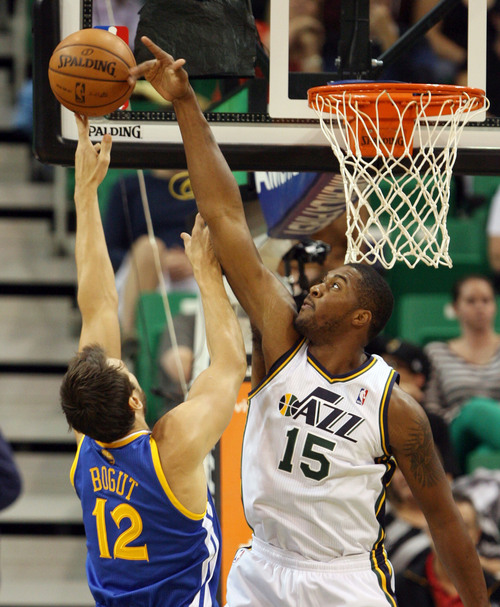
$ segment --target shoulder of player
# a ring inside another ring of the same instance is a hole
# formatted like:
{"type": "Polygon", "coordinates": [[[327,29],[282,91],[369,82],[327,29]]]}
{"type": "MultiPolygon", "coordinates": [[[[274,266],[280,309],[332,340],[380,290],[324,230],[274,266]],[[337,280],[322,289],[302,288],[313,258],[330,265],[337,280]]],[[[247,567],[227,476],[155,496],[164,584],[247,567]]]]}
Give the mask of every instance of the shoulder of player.
{"type": "Polygon", "coordinates": [[[416,401],[414,397],[401,388],[398,384],[394,384],[390,399],[389,412],[390,418],[396,419],[400,417],[406,417],[410,414],[417,414],[426,415],[422,406],[416,401]]]}
{"type": "Polygon", "coordinates": [[[151,434],[157,445],[163,462],[168,462],[170,466],[176,461],[187,467],[197,464],[203,450],[204,437],[207,433],[205,429],[206,425],[199,416],[203,409],[203,402],[200,402],[201,407],[196,406],[196,400],[203,400],[203,395],[195,399],[191,399],[176,406],[160,418],[156,423],[151,434]]]}
{"type": "Polygon", "coordinates": [[[180,403],[161,417],[155,424],[153,428],[152,435],[158,445],[162,444],[173,435],[174,435],[182,439],[184,434],[187,433],[189,418],[188,411],[185,407],[186,403],[180,403]]]}
{"type": "Polygon", "coordinates": [[[397,385],[395,385],[392,392],[388,409],[388,414],[389,434],[391,446],[394,447],[407,440],[409,433],[421,432],[425,433],[427,429],[430,428],[427,416],[422,406],[410,395],[403,390],[397,385]]]}
{"type": "Polygon", "coordinates": [[[189,511],[195,513],[202,513],[206,506],[206,479],[203,464],[204,457],[208,451],[207,446],[208,439],[204,421],[190,415],[188,403],[184,402],[179,405],[160,418],[153,428],[152,437],[156,443],[161,465],[165,479],[172,493],[180,504],[189,511]]]}

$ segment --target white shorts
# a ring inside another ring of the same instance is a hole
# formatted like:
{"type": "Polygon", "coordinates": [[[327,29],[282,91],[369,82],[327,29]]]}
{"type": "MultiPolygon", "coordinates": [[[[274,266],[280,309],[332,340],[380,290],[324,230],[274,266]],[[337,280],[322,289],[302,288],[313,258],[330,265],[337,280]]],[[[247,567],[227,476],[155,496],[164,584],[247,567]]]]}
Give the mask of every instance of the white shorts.
{"type": "Polygon", "coordinates": [[[339,558],[329,563],[295,559],[290,554],[253,537],[252,549],[245,548],[238,551],[233,562],[227,581],[227,607],[396,607],[392,569],[384,554],[378,565],[371,563],[369,555],[359,555],[339,558]]]}

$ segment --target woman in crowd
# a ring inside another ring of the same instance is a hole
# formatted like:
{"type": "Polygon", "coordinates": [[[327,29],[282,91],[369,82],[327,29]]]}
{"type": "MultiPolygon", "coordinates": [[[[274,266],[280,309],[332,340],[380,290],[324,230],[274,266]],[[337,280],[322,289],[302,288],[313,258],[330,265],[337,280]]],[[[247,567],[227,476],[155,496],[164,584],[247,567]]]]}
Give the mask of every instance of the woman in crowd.
{"type": "Polygon", "coordinates": [[[460,334],[457,338],[444,342],[431,342],[424,349],[431,362],[431,375],[425,390],[424,405],[428,411],[439,414],[449,424],[451,440],[462,472],[466,471],[467,457],[471,451],[481,445],[494,450],[500,450],[500,336],[495,329],[496,304],[493,284],[489,278],[479,275],[467,275],[457,282],[453,290],[453,307],[460,326],[460,334]]]}

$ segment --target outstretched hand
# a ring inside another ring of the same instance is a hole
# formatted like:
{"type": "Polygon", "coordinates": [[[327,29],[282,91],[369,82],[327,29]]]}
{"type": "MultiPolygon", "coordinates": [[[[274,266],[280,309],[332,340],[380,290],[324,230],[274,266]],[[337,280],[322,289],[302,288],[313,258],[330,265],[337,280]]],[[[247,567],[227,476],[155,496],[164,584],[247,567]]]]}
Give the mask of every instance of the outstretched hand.
{"type": "Polygon", "coordinates": [[[112,144],[112,140],[109,134],[104,135],[102,142],[93,144],[89,137],[89,126],[88,117],[79,114],[75,114],[75,118],[78,130],[78,143],[75,158],[75,187],[82,188],[92,187],[97,188],[103,180],[106,175],[110,161],[110,155],[112,144]]]}
{"type": "Polygon", "coordinates": [[[175,59],[155,44],[148,37],[144,36],[140,39],[156,58],[144,62],[130,69],[128,81],[133,87],[138,79],[144,76],[161,96],[168,101],[173,101],[184,96],[188,90],[189,82],[187,72],[182,68],[186,61],[182,59],[173,60],[175,59]]]}
{"type": "Polygon", "coordinates": [[[181,236],[183,240],[186,254],[193,268],[194,274],[197,279],[207,272],[210,268],[214,269],[217,273],[222,274],[220,265],[215,255],[211,241],[208,227],[199,213],[197,213],[195,222],[191,236],[187,233],[183,232],[181,236]]]}

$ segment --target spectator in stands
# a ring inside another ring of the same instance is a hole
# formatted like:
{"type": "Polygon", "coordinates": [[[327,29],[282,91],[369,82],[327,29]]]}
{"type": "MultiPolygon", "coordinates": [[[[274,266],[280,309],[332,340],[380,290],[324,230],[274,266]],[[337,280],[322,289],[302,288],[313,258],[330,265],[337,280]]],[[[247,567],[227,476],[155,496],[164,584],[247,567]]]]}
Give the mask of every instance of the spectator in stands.
{"type": "MultiPolygon", "coordinates": [[[[435,607],[452,606],[459,607],[463,605],[454,586],[449,577],[444,566],[439,558],[431,539],[431,547],[423,553],[402,572],[396,575],[396,584],[398,603],[401,607],[435,607]]],[[[473,542],[476,546],[481,532],[479,527],[477,514],[472,501],[468,498],[455,493],[454,498],[473,542]]],[[[500,582],[485,572],[485,578],[488,588],[488,593],[491,603],[491,607],[498,607],[500,603],[500,582]]]]}
{"type": "Polygon", "coordinates": [[[401,572],[424,551],[428,549],[430,545],[429,539],[425,531],[427,524],[423,514],[400,470],[397,467],[387,493],[388,497],[385,520],[385,543],[387,554],[396,574],[401,572]]]}
{"type": "Polygon", "coordinates": [[[0,431],[0,511],[11,505],[20,495],[22,487],[22,481],[11,447],[0,431]]]}
{"type": "Polygon", "coordinates": [[[370,5],[370,33],[372,41],[377,45],[378,51],[383,52],[388,50],[398,40],[400,32],[397,20],[396,8],[391,0],[371,0],[370,5]]]}
{"type": "Polygon", "coordinates": [[[500,579],[500,470],[481,467],[476,468],[470,473],[459,477],[453,481],[453,490],[469,498],[473,503],[477,512],[481,530],[481,534],[477,548],[481,564],[486,571],[500,579]]]}
{"type": "Polygon", "coordinates": [[[491,269],[493,273],[493,277],[495,290],[498,294],[500,291],[500,184],[491,201],[489,211],[486,230],[488,241],[488,258],[491,269]]]}
{"type": "MultiPolygon", "coordinates": [[[[400,470],[396,469],[388,491],[388,504],[385,521],[387,553],[396,573],[404,570],[421,552],[429,547],[429,539],[425,531],[427,525],[423,514],[400,470]]],[[[414,397],[417,402],[422,402],[423,394],[430,370],[430,363],[422,348],[412,343],[380,335],[367,346],[367,352],[382,356],[386,362],[398,372],[400,377],[400,387],[414,397]]],[[[457,474],[457,465],[451,445],[446,423],[437,415],[428,413],[430,423],[436,448],[449,481],[457,474]]]]}
{"type": "MultiPolygon", "coordinates": [[[[370,0],[370,36],[372,44],[372,57],[376,58],[395,44],[400,37],[416,22],[415,5],[418,0],[410,0],[403,2],[396,0],[370,0]]],[[[381,78],[394,79],[409,82],[434,82],[439,81],[439,75],[440,61],[425,38],[415,42],[412,47],[404,51],[391,65],[386,67],[380,76],[381,78]]],[[[338,45],[340,34],[340,1],[324,2],[322,21],[326,31],[326,40],[323,51],[325,71],[335,71],[335,60],[338,54],[338,45]]]]}
{"type": "Polygon", "coordinates": [[[467,454],[480,445],[485,445],[495,450],[500,449],[500,336],[495,330],[496,302],[492,281],[486,276],[470,274],[459,279],[452,290],[453,308],[460,326],[460,334],[457,338],[444,342],[431,342],[425,346],[425,351],[431,362],[431,374],[425,390],[424,405],[427,411],[438,414],[449,424],[452,443],[462,472],[466,471],[467,454]]]}
{"type": "Polygon", "coordinates": [[[13,504],[20,495],[22,488],[22,483],[21,476],[14,458],[11,447],[0,431],[0,510],[3,510],[13,504]]]}
{"type": "MultiPolygon", "coordinates": [[[[468,29],[468,10],[469,0],[461,0],[442,20],[428,32],[427,37],[435,54],[443,60],[447,61],[450,67],[450,81],[459,85],[467,85],[467,51],[468,29]]],[[[487,0],[487,30],[486,34],[487,52],[486,61],[487,77],[486,91],[490,102],[490,113],[495,116],[500,116],[500,83],[498,76],[500,69],[500,0],[487,0]]],[[[416,5],[416,15],[419,19],[438,4],[438,0],[417,0],[416,5]]]]}
{"type": "MultiPolygon", "coordinates": [[[[412,0],[405,2],[386,0],[371,0],[370,19],[370,26],[375,45],[375,55],[386,51],[404,34],[427,14],[438,0],[412,0]]],[[[446,57],[442,57],[438,50],[432,44],[428,36],[422,36],[400,55],[395,62],[384,71],[383,76],[408,82],[433,83],[448,83],[454,81],[456,65],[446,57]]]]}
{"type": "Polygon", "coordinates": [[[290,71],[301,72],[320,72],[323,68],[323,59],[322,54],[325,41],[325,28],[321,19],[323,2],[319,0],[291,0],[289,16],[289,55],[290,71]]]}
{"type": "MultiPolygon", "coordinates": [[[[138,174],[121,178],[111,190],[104,221],[104,230],[109,253],[115,273],[120,300],[120,312],[124,357],[133,359],[137,346],[135,331],[136,307],[140,292],[154,290],[158,287],[159,278],[155,262],[155,250],[149,239],[143,203],[140,178],[138,174]]],[[[196,210],[196,204],[190,187],[188,175],[185,171],[156,170],[144,173],[146,196],[163,272],[168,290],[193,292],[196,288],[191,266],[183,249],[180,234],[191,226],[196,210]]]]}
{"type": "Polygon", "coordinates": [[[417,402],[421,403],[423,398],[423,392],[426,383],[429,377],[430,367],[429,361],[422,348],[415,344],[386,336],[380,336],[370,343],[367,348],[369,352],[382,356],[387,363],[397,370],[400,376],[399,384],[405,391],[413,396],[417,402]]]}
{"type": "MultiPolygon", "coordinates": [[[[382,356],[386,362],[398,372],[400,377],[399,386],[422,405],[424,398],[424,392],[430,376],[431,367],[429,359],[421,347],[413,343],[385,336],[379,336],[366,347],[368,352],[382,356]]],[[[459,472],[458,466],[452,445],[450,441],[449,430],[445,421],[437,414],[431,411],[426,411],[431,427],[435,443],[445,471],[450,478],[454,478],[459,472]]]]}
{"type": "MultiPolygon", "coordinates": [[[[345,212],[326,226],[313,234],[311,238],[325,242],[330,247],[324,262],[324,268],[331,269],[344,265],[347,248],[347,213],[345,212]]],[[[365,208],[359,211],[365,221],[367,214],[365,208]]]]}
{"type": "Polygon", "coordinates": [[[319,283],[327,272],[334,267],[337,267],[343,264],[338,264],[334,266],[327,265],[326,260],[331,249],[330,245],[320,240],[304,239],[294,244],[283,256],[277,268],[277,274],[283,278],[285,283],[291,292],[295,300],[297,309],[299,310],[312,285],[319,283]]]}
{"type": "MultiPolygon", "coordinates": [[[[442,76],[446,82],[456,82],[457,84],[463,79],[459,75],[466,66],[467,52],[466,48],[467,42],[467,8],[463,5],[457,7],[441,21],[433,27],[427,32],[426,37],[436,55],[442,63],[442,76]],[[458,29],[455,33],[452,40],[448,35],[449,31],[449,25],[452,19],[456,22],[458,29]]],[[[420,20],[432,9],[437,5],[437,0],[416,0],[415,5],[415,17],[420,20]]]]}
{"type": "MultiPolygon", "coordinates": [[[[417,561],[421,559],[422,555],[430,546],[426,522],[419,505],[413,495],[400,470],[396,469],[388,491],[388,500],[385,521],[386,540],[385,545],[389,559],[397,575],[417,561]]],[[[458,489],[472,500],[484,501],[479,496],[486,496],[493,501],[496,496],[497,501],[481,511],[479,533],[476,544],[483,569],[492,575],[500,576],[500,550],[498,524],[498,517],[493,514],[493,510],[498,511],[499,479],[490,471],[481,468],[481,475],[465,475],[454,479],[455,463],[450,454],[440,453],[439,446],[443,445],[442,436],[435,435],[435,444],[442,459],[446,473],[453,487],[458,489]]],[[[431,422],[433,433],[437,426],[431,422]]],[[[406,605],[402,602],[401,607],[406,605]]]]}
{"type": "MultiPolygon", "coordinates": [[[[193,306],[189,312],[177,314],[173,320],[173,328],[178,348],[173,347],[170,331],[167,326],[162,335],[158,351],[159,389],[164,400],[165,410],[169,410],[183,400],[183,384],[189,387],[193,378],[209,365],[209,355],[205,338],[203,312],[200,299],[192,300],[193,306]]],[[[224,281],[229,300],[238,319],[243,334],[248,363],[250,363],[252,348],[252,340],[250,324],[247,316],[239,304],[226,281],[224,281]]]]}
{"type": "Polygon", "coordinates": [[[158,378],[159,390],[164,400],[165,410],[169,410],[183,400],[183,385],[188,386],[192,378],[195,353],[199,350],[195,345],[195,328],[197,320],[196,309],[189,313],[178,313],[173,319],[173,329],[178,346],[173,345],[169,329],[167,326],[162,335],[158,350],[158,378]]]}

